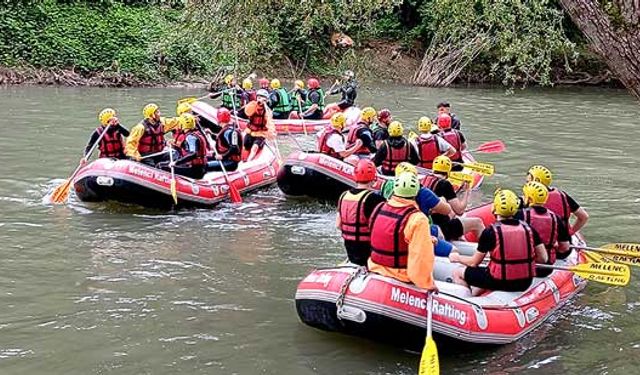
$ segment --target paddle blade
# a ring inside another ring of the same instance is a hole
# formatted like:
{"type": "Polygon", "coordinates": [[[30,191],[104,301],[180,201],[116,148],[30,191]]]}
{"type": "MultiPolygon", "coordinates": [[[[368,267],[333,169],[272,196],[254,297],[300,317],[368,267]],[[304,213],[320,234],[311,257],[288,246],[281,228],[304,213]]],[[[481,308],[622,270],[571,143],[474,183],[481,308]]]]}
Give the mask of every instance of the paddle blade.
{"type": "Polygon", "coordinates": [[[408,135],[408,139],[411,141],[412,141],[416,140],[419,136],[418,134],[413,131],[410,131],[408,135]]]}
{"type": "Polygon", "coordinates": [[[457,183],[461,183],[466,182],[471,185],[474,181],[474,177],[471,175],[466,173],[460,172],[450,172],[448,178],[448,179],[453,181],[457,183]]]}
{"type": "Polygon", "coordinates": [[[69,179],[54,189],[51,195],[51,202],[57,204],[62,204],[66,202],[68,198],[70,190],[71,184],[71,179],[69,179]]]}
{"type": "Polygon", "coordinates": [[[461,164],[465,167],[480,174],[487,176],[492,176],[495,172],[495,168],[493,164],[476,162],[471,162],[473,163],[467,163],[461,164]]]}
{"type": "Polygon", "coordinates": [[[587,263],[579,264],[570,268],[570,270],[579,276],[588,280],[616,286],[624,286],[628,284],[630,280],[630,268],[626,265],[619,264],[611,262],[601,263],[589,262],[587,263]]]}
{"type": "Polygon", "coordinates": [[[495,140],[495,141],[486,142],[475,149],[475,152],[486,153],[500,153],[505,151],[506,150],[506,146],[503,142],[499,140],[495,140]]]}
{"type": "Polygon", "coordinates": [[[176,180],[174,177],[171,181],[171,194],[175,204],[177,205],[178,202],[177,197],[177,191],[176,180]]]}
{"type": "Polygon", "coordinates": [[[229,184],[229,189],[230,199],[232,203],[242,203],[243,201],[240,193],[236,186],[232,184],[229,184]]]}
{"type": "Polygon", "coordinates": [[[419,375],[439,375],[439,361],[436,343],[431,335],[428,335],[422,353],[419,368],[419,375]]]}
{"type": "Polygon", "coordinates": [[[630,243],[610,243],[602,246],[602,248],[611,250],[615,250],[617,252],[623,253],[628,256],[640,256],[640,244],[630,243]]]}

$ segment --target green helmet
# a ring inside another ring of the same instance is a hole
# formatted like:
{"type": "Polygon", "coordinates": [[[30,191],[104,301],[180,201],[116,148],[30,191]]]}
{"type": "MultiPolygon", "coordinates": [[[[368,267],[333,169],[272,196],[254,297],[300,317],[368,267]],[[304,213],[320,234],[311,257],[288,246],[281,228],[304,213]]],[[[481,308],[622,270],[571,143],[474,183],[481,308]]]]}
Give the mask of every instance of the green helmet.
{"type": "Polygon", "coordinates": [[[418,178],[415,174],[408,172],[403,172],[395,179],[393,191],[394,195],[403,198],[414,198],[418,193],[420,187],[420,183],[418,178]]]}

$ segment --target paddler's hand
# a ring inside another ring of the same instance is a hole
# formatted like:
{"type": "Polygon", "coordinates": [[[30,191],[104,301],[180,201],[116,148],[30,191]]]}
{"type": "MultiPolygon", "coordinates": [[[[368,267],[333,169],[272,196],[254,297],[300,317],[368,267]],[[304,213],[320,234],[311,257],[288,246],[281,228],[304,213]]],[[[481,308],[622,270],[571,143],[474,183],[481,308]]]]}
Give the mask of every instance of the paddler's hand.
{"type": "Polygon", "coordinates": [[[82,166],[83,166],[87,164],[87,160],[83,157],[84,158],[81,158],[79,163],[81,167],[82,166]]]}
{"type": "Polygon", "coordinates": [[[456,251],[451,251],[449,255],[449,259],[451,263],[460,263],[460,254],[456,251]]]}
{"type": "Polygon", "coordinates": [[[215,159],[219,161],[222,160],[222,156],[220,154],[216,154],[215,157],[215,159]]]}

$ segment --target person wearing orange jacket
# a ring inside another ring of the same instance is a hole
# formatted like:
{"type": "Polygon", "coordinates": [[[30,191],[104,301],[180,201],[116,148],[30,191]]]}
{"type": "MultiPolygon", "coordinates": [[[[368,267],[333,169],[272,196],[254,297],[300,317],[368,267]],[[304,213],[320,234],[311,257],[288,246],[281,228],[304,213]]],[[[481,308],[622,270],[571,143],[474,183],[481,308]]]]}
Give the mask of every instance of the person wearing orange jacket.
{"type": "MultiPolygon", "coordinates": [[[[166,144],[164,135],[180,125],[178,118],[167,118],[161,117],[159,106],[153,103],[149,103],[143,109],[144,120],[139,123],[132,128],[129,135],[126,140],[125,151],[126,156],[133,160],[140,161],[143,156],[162,152],[166,144]]],[[[168,159],[167,153],[154,157],[144,159],[143,163],[155,166],[158,163],[168,159]]]]}
{"type": "Polygon", "coordinates": [[[268,106],[269,94],[266,90],[262,89],[257,91],[257,99],[248,103],[245,107],[245,112],[248,118],[248,124],[246,129],[243,143],[244,149],[250,151],[247,160],[252,160],[259,150],[263,149],[266,139],[275,139],[275,127],[271,110],[268,106]]]}
{"type": "Polygon", "coordinates": [[[428,218],[418,209],[415,199],[420,187],[420,183],[416,175],[407,172],[399,175],[394,182],[394,194],[388,202],[379,204],[373,211],[370,221],[371,256],[368,262],[369,270],[384,276],[391,277],[403,282],[410,282],[421,288],[432,290],[436,289],[433,276],[435,257],[429,222],[428,218]]]}

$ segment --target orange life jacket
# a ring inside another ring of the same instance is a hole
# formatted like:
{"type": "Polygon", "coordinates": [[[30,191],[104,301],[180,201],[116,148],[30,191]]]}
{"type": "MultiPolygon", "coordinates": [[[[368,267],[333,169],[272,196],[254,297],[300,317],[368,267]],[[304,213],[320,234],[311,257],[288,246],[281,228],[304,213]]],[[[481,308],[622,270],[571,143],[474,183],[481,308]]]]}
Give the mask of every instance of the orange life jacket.
{"type": "Polygon", "coordinates": [[[267,121],[266,116],[267,112],[264,105],[259,104],[258,102],[252,101],[245,108],[245,114],[247,114],[249,122],[247,126],[251,131],[256,132],[267,131],[267,121]]]}
{"type": "Polygon", "coordinates": [[[419,210],[413,205],[402,207],[394,207],[386,203],[380,203],[374,210],[370,219],[371,243],[371,259],[374,263],[388,267],[397,268],[407,268],[408,252],[408,243],[404,236],[404,232],[409,216],[419,210]]]}
{"type": "Polygon", "coordinates": [[[495,279],[505,281],[532,279],[535,275],[535,249],[532,231],[529,225],[521,222],[517,225],[504,225],[499,222],[492,224],[494,229],[496,245],[494,249],[490,251],[490,260],[488,265],[489,273],[495,279]]]}
{"type": "Polygon", "coordinates": [[[370,238],[369,222],[364,212],[364,204],[368,196],[373,193],[368,190],[364,190],[354,195],[349,191],[344,192],[339,199],[338,206],[340,217],[342,237],[346,241],[355,241],[370,244],[370,238]]]}

